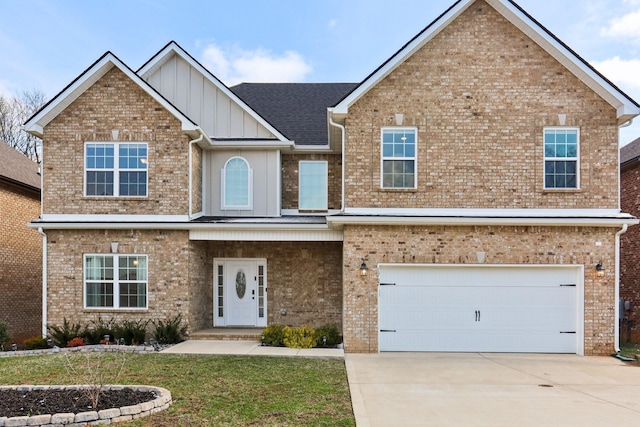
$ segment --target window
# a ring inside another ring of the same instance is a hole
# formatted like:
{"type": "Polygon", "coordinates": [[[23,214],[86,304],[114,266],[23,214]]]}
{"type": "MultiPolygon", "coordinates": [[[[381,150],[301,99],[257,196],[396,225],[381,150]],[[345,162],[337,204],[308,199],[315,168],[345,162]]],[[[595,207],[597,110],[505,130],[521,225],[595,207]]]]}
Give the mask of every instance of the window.
{"type": "Polygon", "coordinates": [[[328,163],[325,161],[299,161],[299,210],[327,211],[328,207],[328,163]]]}
{"type": "Polygon", "coordinates": [[[227,161],[222,172],[222,209],[251,209],[252,203],[252,172],[247,161],[239,157],[234,157],[227,161]]]}
{"type": "Polygon", "coordinates": [[[147,166],[148,160],[146,143],[86,143],[85,148],[85,196],[94,196],[147,197],[147,166]]]}
{"type": "Polygon", "coordinates": [[[85,308],[137,309],[142,308],[147,308],[147,255],[85,255],[84,277],[85,297],[85,308]]]}
{"type": "Polygon", "coordinates": [[[416,188],[417,184],[416,163],[417,159],[416,150],[417,141],[415,128],[386,128],[382,130],[382,188],[416,188]]]}
{"type": "Polygon", "coordinates": [[[578,160],[579,152],[579,130],[575,128],[548,128],[544,130],[544,189],[577,189],[579,185],[579,164],[578,160]]]}

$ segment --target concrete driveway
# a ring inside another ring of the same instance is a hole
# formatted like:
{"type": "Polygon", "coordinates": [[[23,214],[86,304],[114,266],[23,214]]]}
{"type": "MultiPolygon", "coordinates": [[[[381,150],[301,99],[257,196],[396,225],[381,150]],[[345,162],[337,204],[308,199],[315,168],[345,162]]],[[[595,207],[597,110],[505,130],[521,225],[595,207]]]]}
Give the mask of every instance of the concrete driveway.
{"type": "Polygon", "coordinates": [[[640,367],[626,364],[612,357],[585,357],[574,355],[501,354],[387,353],[375,354],[346,354],[345,358],[357,427],[378,426],[516,426],[520,427],[535,426],[625,426],[640,425],[640,367]]]}

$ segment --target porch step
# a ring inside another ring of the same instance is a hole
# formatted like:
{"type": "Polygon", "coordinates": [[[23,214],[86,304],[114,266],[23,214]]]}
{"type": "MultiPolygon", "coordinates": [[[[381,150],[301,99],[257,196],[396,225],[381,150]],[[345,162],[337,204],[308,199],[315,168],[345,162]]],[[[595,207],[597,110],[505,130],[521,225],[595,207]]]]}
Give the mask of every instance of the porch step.
{"type": "Polygon", "coordinates": [[[194,332],[189,335],[189,340],[241,340],[260,341],[263,328],[214,328],[210,329],[202,330],[194,332]]]}

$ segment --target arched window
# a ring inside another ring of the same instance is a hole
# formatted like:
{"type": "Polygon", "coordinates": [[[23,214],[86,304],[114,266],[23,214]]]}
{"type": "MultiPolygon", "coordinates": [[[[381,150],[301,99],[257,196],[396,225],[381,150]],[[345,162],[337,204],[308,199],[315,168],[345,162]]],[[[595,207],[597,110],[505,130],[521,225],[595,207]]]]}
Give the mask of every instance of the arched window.
{"type": "Polygon", "coordinates": [[[222,209],[251,209],[252,201],[252,172],[247,161],[240,157],[233,157],[227,161],[222,172],[222,209]]]}

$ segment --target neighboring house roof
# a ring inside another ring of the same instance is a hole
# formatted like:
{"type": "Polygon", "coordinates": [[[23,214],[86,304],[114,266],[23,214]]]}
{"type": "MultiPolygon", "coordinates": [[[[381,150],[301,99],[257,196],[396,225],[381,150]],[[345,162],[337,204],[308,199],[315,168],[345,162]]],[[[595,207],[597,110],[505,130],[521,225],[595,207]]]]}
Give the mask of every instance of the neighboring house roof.
{"type": "Polygon", "coordinates": [[[115,66],[179,120],[182,124],[182,130],[191,136],[196,137],[201,134],[198,125],[191,120],[142,79],[111,52],[106,52],[86,70],[30,118],[24,125],[24,129],[28,132],[42,138],[44,127],[109,71],[115,66]]]}
{"type": "Polygon", "coordinates": [[[630,163],[639,159],[640,157],[640,137],[635,140],[621,148],[620,151],[620,165],[624,166],[630,163]]]}
{"type": "MultiPolygon", "coordinates": [[[[532,17],[512,0],[484,0],[492,7],[509,21],[517,27],[594,91],[617,110],[618,123],[622,124],[640,115],[640,105],[623,92],[553,34],[532,17]]],[[[363,80],[361,84],[345,97],[331,110],[335,116],[343,116],[347,114],[350,107],[373,87],[382,80],[438,34],[473,4],[477,0],[459,0],[418,34],[378,68],[363,80]]]]}
{"type": "Polygon", "coordinates": [[[332,106],[357,86],[357,83],[243,83],[230,88],[237,96],[241,98],[254,108],[257,112],[290,139],[295,141],[297,145],[308,145],[312,146],[327,145],[328,139],[327,107],[332,106]]]}
{"type": "Polygon", "coordinates": [[[38,164],[0,140],[0,180],[7,181],[39,192],[41,188],[41,179],[38,170],[38,164]]]}

